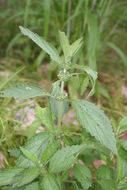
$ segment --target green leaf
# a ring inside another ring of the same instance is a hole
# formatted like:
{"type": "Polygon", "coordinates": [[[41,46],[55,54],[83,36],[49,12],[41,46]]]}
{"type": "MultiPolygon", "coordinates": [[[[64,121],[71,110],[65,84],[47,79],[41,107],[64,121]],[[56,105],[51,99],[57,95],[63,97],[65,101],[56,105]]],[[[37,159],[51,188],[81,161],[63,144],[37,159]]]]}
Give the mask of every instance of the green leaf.
{"type": "Polygon", "coordinates": [[[65,63],[68,63],[70,60],[70,45],[67,37],[64,32],[59,31],[59,34],[60,42],[64,55],[65,59],[65,63]]]}
{"type": "Polygon", "coordinates": [[[79,188],[76,182],[73,182],[73,184],[74,190],[83,190],[79,188]]]}
{"type": "Polygon", "coordinates": [[[85,66],[85,67],[81,65],[74,64],[72,67],[73,68],[81,70],[85,72],[85,74],[86,72],[88,76],[92,85],[92,88],[88,95],[88,96],[92,96],[94,94],[94,90],[96,82],[97,76],[98,78],[97,72],[93,70],[89,67],[85,66]]]}
{"type": "Polygon", "coordinates": [[[99,185],[101,186],[103,190],[116,190],[117,188],[117,186],[115,182],[113,181],[115,180],[109,179],[105,179],[101,180],[98,180],[99,185]]]}
{"type": "Polygon", "coordinates": [[[16,98],[25,99],[32,98],[40,96],[45,96],[49,95],[46,91],[41,88],[34,85],[26,84],[22,85],[20,85],[15,87],[11,87],[2,92],[2,96],[5,97],[12,97],[16,98]]]}
{"type": "Polygon", "coordinates": [[[56,152],[53,156],[50,161],[49,168],[51,172],[55,173],[67,170],[68,169],[73,165],[78,155],[83,147],[82,145],[73,145],[75,146],[70,146],[64,147],[56,152]]]}
{"type": "Polygon", "coordinates": [[[61,188],[57,180],[56,176],[50,174],[46,174],[48,175],[44,176],[41,182],[41,186],[42,190],[61,190],[61,188]]]}
{"type": "MultiPolygon", "coordinates": [[[[59,109],[60,107],[64,108],[62,110],[62,116],[66,114],[68,110],[68,106],[69,107],[68,101],[64,100],[65,101],[59,101],[54,99],[56,98],[50,98],[50,103],[52,112],[55,116],[57,120],[58,119],[59,109]],[[62,105],[62,106],[59,105],[63,104],[62,105]]],[[[61,90],[60,87],[60,81],[56,81],[53,85],[53,87],[51,93],[52,96],[56,96],[60,91],[61,90]]]]}
{"type": "Polygon", "coordinates": [[[48,43],[41,37],[37,34],[34,33],[28,29],[21,26],[19,27],[22,33],[27,36],[34,42],[50,56],[52,60],[53,60],[58,63],[60,63],[60,58],[58,54],[57,50],[48,43]]]}
{"type": "Polygon", "coordinates": [[[84,128],[101,143],[111,150],[116,154],[117,154],[116,146],[116,142],[112,129],[112,127],[108,119],[105,115],[103,111],[101,110],[96,106],[92,103],[89,102],[85,100],[75,100],[71,102],[74,108],[74,110],[76,114],[77,118],[83,127],[84,128]]]}
{"type": "Polygon", "coordinates": [[[45,165],[49,160],[54,154],[60,146],[60,145],[59,141],[54,140],[50,143],[49,144],[43,154],[42,159],[42,161],[45,165]]]}
{"type": "Polygon", "coordinates": [[[100,180],[107,179],[105,180],[113,179],[115,181],[116,176],[115,175],[115,170],[112,169],[105,165],[102,165],[98,168],[97,173],[97,179],[100,180]]]}
{"type": "Polygon", "coordinates": [[[38,105],[35,109],[35,113],[37,118],[40,122],[40,123],[44,125],[49,129],[53,129],[53,122],[52,117],[50,111],[48,107],[44,108],[42,108],[39,106],[38,105]]]}
{"type": "Polygon", "coordinates": [[[91,186],[92,182],[92,176],[90,171],[88,167],[84,164],[76,164],[73,169],[73,171],[74,175],[78,182],[80,182],[83,189],[86,190],[91,186]]]}
{"type": "Polygon", "coordinates": [[[127,151],[127,141],[125,140],[119,140],[119,144],[127,151]]]}
{"type": "Polygon", "coordinates": [[[89,77],[90,75],[90,79],[92,86],[92,87],[91,91],[90,91],[88,96],[92,96],[94,93],[95,84],[97,77],[97,72],[93,70],[88,67],[84,67],[84,71],[88,74],[89,77]]]}
{"type": "Polygon", "coordinates": [[[118,156],[117,159],[117,177],[119,181],[122,181],[127,175],[127,161],[125,161],[122,157],[118,156]]]}
{"type": "Polygon", "coordinates": [[[81,85],[80,90],[80,94],[82,97],[85,92],[87,88],[89,83],[89,79],[87,75],[86,79],[85,77],[81,85]]]}
{"type": "Polygon", "coordinates": [[[13,184],[13,178],[25,169],[21,168],[9,168],[11,169],[7,169],[3,171],[0,171],[0,186],[9,185],[13,184]]]}
{"type": "Polygon", "coordinates": [[[125,131],[127,131],[127,117],[124,117],[120,120],[118,128],[120,134],[121,133],[125,131]]]}
{"type": "MultiPolygon", "coordinates": [[[[27,150],[32,154],[36,156],[38,160],[39,159],[41,161],[42,156],[45,150],[46,149],[49,142],[50,137],[49,136],[47,133],[43,132],[41,133],[40,133],[37,135],[33,137],[28,141],[24,147],[27,150]]],[[[34,161],[31,161],[22,154],[21,154],[19,158],[16,163],[17,166],[20,167],[28,168],[29,167],[34,166],[36,165],[32,162],[34,161]]]]}
{"type": "Polygon", "coordinates": [[[79,50],[81,47],[83,43],[83,38],[79,38],[79,39],[75,41],[75,42],[71,44],[70,49],[70,55],[71,57],[75,55],[79,50]]]}
{"type": "Polygon", "coordinates": [[[25,169],[19,173],[19,174],[15,176],[13,183],[13,187],[20,187],[27,184],[31,182],[39,176],[40,172],[41,171],[37,168],[27,168],[25,169]]]}
{"type": "Polygon", "coordinates": [[[36,156],[31,153],[31,152],[26,149],[22,147],[20,148],[25,157],[37,164],[39,164],[39,161],[36,156]]]}
{"type": "Polygon", "coordinates": [[[39,183],[38,182],[34,182],[26,186],[24,190],[40,190],[39,185],[39,183]]]}
{"type": "Polygon", "coordinates": [[[38,119],[35,119],[26,129],[26,134],[25,132],[26,135],[29,139],[35,135],[37,130],[40,126],[40,121],[39,123],[38,119]]]}

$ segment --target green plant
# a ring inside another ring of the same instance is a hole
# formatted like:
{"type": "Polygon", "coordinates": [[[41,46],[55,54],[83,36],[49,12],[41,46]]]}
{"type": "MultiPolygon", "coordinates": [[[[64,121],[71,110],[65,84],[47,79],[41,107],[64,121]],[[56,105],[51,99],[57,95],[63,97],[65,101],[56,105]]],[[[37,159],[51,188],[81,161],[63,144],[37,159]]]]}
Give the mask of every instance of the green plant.
{"type": "Polygon", "coordinates": [[[64,32],[59,32],[60,44],[64,54],[60,57],[57,50],[43,39],[26,28],[20,27],[22,33],[27,36],[46,52],[54,62],[56,62],[59,68],[58,79],[52,86],[51,92],[48,92],[36,85],[30,84],[19,85],[15,87],[11,87],[1,92],[1,97],[11,97],[25,99],[37,97],[47,97],[47,105],[45,108],[37,107],[35,108],[36,118],[36,124],[32,125],[29,130],[30,138],[22,148],[20,146],[19,157],[16,163],[15,167],[6,169],[0,173],[0,186],[9,190],[18,190],[23,189],[27,190],[31,189],[36,190],[68,190],[72,189],[79,190],[83,189],[104,190],[109,189],[113,190],[120,189],[126,190],[125,178],[118,178],[117,173],[113,161],[118,153],[117,149],[115,136],[112,130],[112,127],[108,119],[103,112],[95,105],[87,100],[89,96],[93,95],[95,83],[97,77],[97,73],[88,67],[79,65],[72,62],[74,56],[82,46],[82,38],[79,39],[70,45],[70,44],[64,32]],[[92,83],[92,89],[87,96],[85,100],[70,98],[67,88],[70,80],[79,75],[83,75],[87,80],[86,81],[92,83]],[[80,124],[75,128],[72,124],[68,127],[62,125],[62,119],[72,105],[76,116],[80,124]],[[94,166],[93,161],[97,159],[103,159],[107,165],[101,166],[97,170],[94,166]],[[37,129],[40,125],[44,125],[44,131],[38,134],[35,134],[37,129]]]}

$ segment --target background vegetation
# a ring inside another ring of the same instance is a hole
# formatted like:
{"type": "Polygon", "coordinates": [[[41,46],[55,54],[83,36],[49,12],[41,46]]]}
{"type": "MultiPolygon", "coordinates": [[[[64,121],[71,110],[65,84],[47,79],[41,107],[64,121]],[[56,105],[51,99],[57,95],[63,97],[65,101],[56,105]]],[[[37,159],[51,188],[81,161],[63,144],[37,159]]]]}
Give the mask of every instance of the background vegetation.
{"type": "MultiPolygon", "coordinates": [[[[58,32],[60,30],[66,32],[69,39],[72,42],[81,37],[83,37],[83,45],[79,53],[75,57],[73,61],[81,65],[88,65],[93,69],[98,71],[98,79],[94,97],[90,99],[103,109],[111,120],[115,131],[118,128],[120,121],[124,121],[124,126],[127,126],[127,55],[127,0],[42,0],[17,0],[1,0],[0,3],[0,82],[0,90],[12,85],[26,81],[27,82],[34,82],[49,90],[53,81],[55,81],[58,67],[54,62],[50,61],[48,56],[36,46],[27,38],[26,38],[20,33],[19,26],[27,27],[34,32],[45,38],[48,42],[52,42],[57,48],[59,43],[58,32]]],[[[26,129],[34,120],[34,107],[39,104],[43,107],[45,104],[45,99],[39,99],[23,101],[15,101],[12,99],[6,99],[0,98],[0,105],[0,168],[11,166],[13,166],[15,162],[13,150],[14,149],[22,145],[29,136],[26,129]]],[[[83,98],[85,97],[84,90],[85,86],[83,83],[81,78],[77,80],[77,77],[75,80],[71,81],[69,90],[71,94],[83,98]],[[75,94],[78,89],[80,93],[75,94]]],[[[71,110],[68,115],[70,119],[69,122],[75,122],[73,118],[73,113],[71,110]]],[[[126,132],[119,138],[127,139],[126,132]]],[[[68,121],[65,117],[63,122],[68,126],[68,121]]],[[[61,49],[58,50],[61,54],[61,49]]],[[[127,160],[127,155],[125,157],[127,160]]]]}

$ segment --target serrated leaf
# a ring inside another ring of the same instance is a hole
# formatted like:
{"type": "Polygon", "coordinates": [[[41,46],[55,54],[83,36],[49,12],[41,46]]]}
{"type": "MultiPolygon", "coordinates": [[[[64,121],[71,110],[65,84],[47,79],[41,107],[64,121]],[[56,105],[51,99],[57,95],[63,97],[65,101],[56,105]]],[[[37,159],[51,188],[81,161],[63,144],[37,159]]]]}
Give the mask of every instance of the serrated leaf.
{"type": "Polygon", "coordinates": [[[103,111],[101,110],[96,106],[92,103],[89,102],[85,100],[76,100],[72,101],[72,104],[77,117],[77,118],[83,127],[84,128],[102,144],[104,145],[111,150],[116,154],[117,154],[116,146],[116,142],[112,129],[112,127],[108,119],[105,115],[103,111]]]}
{"type": "Polygon", "coordinates": [[[34,42],[50,56],[52,60],[53,60],[58,63],[60,63],[60,58],[56,49],[48,43],[41,37],[37,34],[34,33],[28,29],[21,26],[19,27],[22,33],[27,36],[34,42]]]}
{"type": "Polygon", "coordinates": [[[90,171],[88,167],[84,164],[77,164],[73,167],[73,171],[74,175],[78,182],[80,182],[83,189],[86,190],[91,186],[92,182],[92,176],[90,171]]]}
{"type": "Polygon", "coordinates": [[[64,55],[65,59],[65,63],[68,63],[70,60],[70,45],[67,37],[64,32],[59,31],[59,34],[60,42],[64,55]]]}
{"type": "Polygon", "coordinates": [[[82,145],[72,145],[74,146],[70,146],[64,147],[56,152],[53,156],[50,161],[49,168],[50,171],[54,173],[55,173],[67,170],[68,169],[73,165],[77,157],[77,156],[80,152],[83,147],[82,145]]]}
{"type": "Polygon", "coordinates": [[[15,176],[13,183],[13,187],[20,187],[27,184],[31,182],[39,176],[40,172],[41,171],[37,168],[27,168],[25,169],[19,173],[19,174],[15,176]]]}
{"type": "Polygon", "coordinates": [[[49,94],[46,91],[41,88],[37,86],[28,84],[23,84],[25,85],[20,85],[15,87],[11,87],[2,92],[2,97],[12,97],[16,98],[25,99],[32,98],[40,96],[46,96],[49,94]]]}
{"type": "Polygon", "coordinates": [[[48,175],[44,176],[41,182],[41,186],[42,190],[61,190],[61,188],[57,180],[56,176],[50,174],[46,174],[48,175]]]}
{"type": "Polygon", "coordinates": [[[13,182],[13,178],[25,169],[21,168],[9,168],[11,169],[7,169],[5,170],[0,172],[0,186],[9,185],[11,185],[13,182]]]}
{"type": "Polygon", "coordinates": [[[38,182],[34,182],[26,186],[24,190],[40,190],[39,185],[39,183],[38,182]]]}
{"type": "Polygon", "coordinates": [[[48,107],[44,108],[42,108],[39,106],[38,105],[35,109],[35,114],[37,118],[40,122],[40,123],[44,125],[49,129],[53,129],[53,125],[52,116],[51,115],[48,107]]]}
{"type": "MultiPolygon", "coordinates": [[[[44,132],[43,132],[41,133],[40,133],[29,140],[24,147],[26,150],[31,151],[29,152],[37,157],[37,159],[39,159],[41,161],[42,156],[49,142],[49,140],[50,138],[48,134],[44,132]]],[[[29,167],[34,166],[36,165],[32,162],[34,161],[31,161],[22,154],[21,154],[19,158],[16,163],[17,166],[20,167],[28,168],[29,167]]]]}

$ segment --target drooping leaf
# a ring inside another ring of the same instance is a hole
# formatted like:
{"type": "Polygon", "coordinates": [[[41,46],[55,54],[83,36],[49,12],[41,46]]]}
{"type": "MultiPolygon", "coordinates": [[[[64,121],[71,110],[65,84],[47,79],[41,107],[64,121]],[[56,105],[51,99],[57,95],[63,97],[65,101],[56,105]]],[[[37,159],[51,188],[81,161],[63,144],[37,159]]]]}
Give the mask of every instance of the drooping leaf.
{"type": "Polygon", "coordinates": [[[105,115],[102,110],[101,110],[96,106],[92,103],[89,102],[85,100],[75,100],[71,102],[74,108],[74,110],[76,114],[77,118],[83,127],[84,128],[101,143],[111,150],[116,154],[117,153],[116,146],[116,142],[112,129],[112,127],[108,119],[105,115]]]}
{"type": "Polygon", "coordinates": [[[64,55],[65,59],[65,63],[68,63],[70,60],[69,61],[70,57],[70,45],[67,37],[64,32],[59,31],[59,34],[60,42],[64,55]]]}
{"type": "Polygon", "coordinates": [[[58,54],[58,53],[54,47],[53,47],[48,43],[41,37],[37,34],[34,33],[28,29],[21,26],[19,27],[22,33],[27,36],[41,48],[51,57],[51,59],[58,63],[60,63],[60,58],[58,54]]]}
{"type": "Polygon", "coordinates": [[[39,176],[40,172],[41,171],[37,168],[27,168],[25,169],[17,175],[15,177],[13,181],[13,186],[16,187],[20,187],[27,184],[31,182],[39,176]]]}
{"type": "Polygon", "coordinates": [[[89,82],[89,77],[87,75],[86,79],[85,77],[81,85],[80,90],[80,95],[82,96],[85,92],[88,86],[89,82]]]}
{"type": "Polygon", "coordinates": [[[88,95],[88,96],[92,96],[94,94],[94,90],[97,77],[98,77],[97,72],[93,70],[89,67],[75,64],[75,65],[72,66],[72,68],[74,68],[84,71],[86,73],[87,73],[88,76],[91,82],[92,86],[92,88],[88,95]]]}
{"type": "Polygon", "coordinates": [[[55,176],[51,174],[46,174],[48,175],[44,176],[41,182],[41,186],[42,190],[61,190],[61,188],[57,180],[56,176],[55,176]]]}
{"type": "Polygon", "coordinates": [[[11,169],[7,169],[5,170],[0,172],[0,186],[9,185],[11,185],[13,182],[14,177],[20,173],[25,169],[22,168],[9,168],[11,169]]]}
{"type": "Polygon", "coordinates": [[[92,87],[91,91],[90,91],[88,96],[92,96],[94,93],[95,84],[97,77],[97,72],[93,70],[88,67],[84,67],[84,71],[88,74],[89,77],[90,75],[90,79],[92,86],[92,87]]]}
{"type": "Polygon", "coordinates": [[[77,157],[77,156],[80,152],[83,147],[82,145],[72,145],[74,146],[70,146],[64,147],[56,152],[53,156],[50,161],[50,163],[49,167],[50,171],[54,173],[63,171],[69,169],[74,163],[77,157]]]}
{"type": "Polygon", "coordinates": [[[37,118],[40,122],[42,124],[48,128],[49,129],[53,129],[53,124],[52,117],[50,113],[50,111],[48,107],[44,108],[42,108],[39,106],[38,105],[35,109],[35,113],[37,118]]]}
{"type": "Polygon", "coordinates": [[[87,190],[91,185],[92,183],[92,176],[90,171],[88,167],[84,164],[77,164],[73,167],[73,171],[74,175],[78,182],[80,182],[83,189],[87,190]]]}
{"type": "Polygon", "coordinates": [[[16,98],[25,99],[32,98],[40,96],[46,96],[49,94],[46,91],[41,88],[34,85],[26,84],[22,85],[20,85],[15,87],[11,87],[2,92],[2,97],[12,97],[16,98]]]}
{"type": "Polygon", "coordinates": [[[40,190],[39,185],[39,183],[38,182],[34,182],[26,186],[24,190],[40,190]]]}
{"type": "MultiPolygon", "coordinates": [[[[47,133],[43,132],[41,133],[40,133],[37,135],[33,137],[28,141],[24,147],[27,150],[32,154],[36,156],[38,160],[39,159],[41,161],[42,156],[49,142],[50,137],[49,136],[47,133]]],[[[31,161],[22,154],[21,154],[19,158],[16,163],[16,164],[18,167],[22,167],[27,168],[33,166],[34,168],[35,164],[32,162],[34,161],[31,161]]]]}

